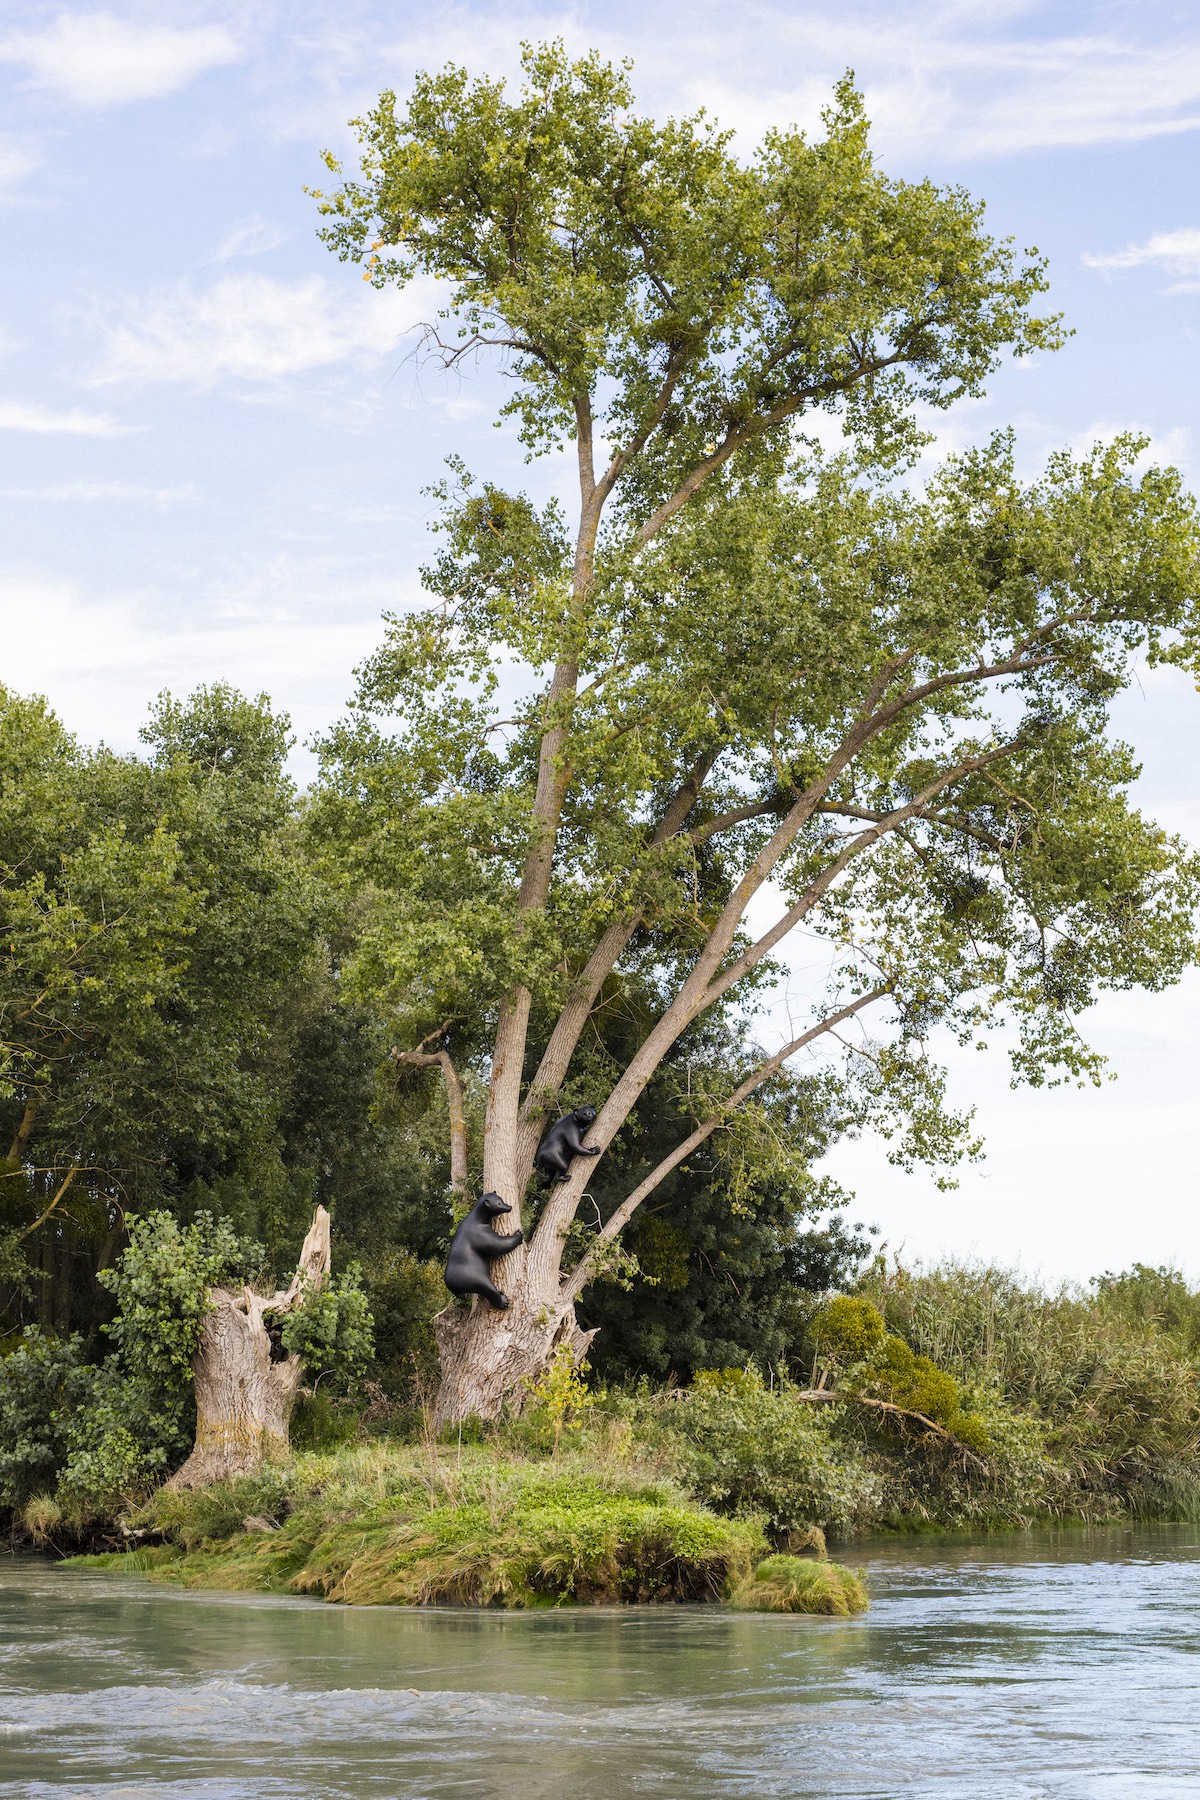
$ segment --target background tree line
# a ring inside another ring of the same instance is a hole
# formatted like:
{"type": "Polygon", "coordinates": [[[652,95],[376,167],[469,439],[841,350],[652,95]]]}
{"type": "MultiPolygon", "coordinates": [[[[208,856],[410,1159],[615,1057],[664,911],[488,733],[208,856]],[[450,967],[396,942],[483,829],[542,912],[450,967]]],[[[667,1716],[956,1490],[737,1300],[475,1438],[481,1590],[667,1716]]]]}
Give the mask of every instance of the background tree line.
{"type": "MultiPolygon", "coordinates": [[[[444,1088],[435,1075],[390,1060],[395,1021],[387,1005],[347,992],[341,969],[371,915],[371,894],[333,881],[311,830],[312,803],[285,775],[289,726],[269,705],[220,686],[154,704],[138,756],[80,746],[39,699],[0,694],[0,1016],[3,1020],[0,1195],[0,1344],[11,1349],[27,1325],[61,1336],[78,1333],[99,1357],[114,1298],[100,1279],[126,1248],[128,1217],[163,1211],[184,1228],[205,1213],[260,1249],[264,1278],[288,1268],[315,1203],[330,1208],[339,1260],[360,1260],[377,1325],[377,1374],[393,1394],[432,1374],[431,1314],[447,1300],[439,1273],[454,1222],[444,1088]]],[[[781,1083],[770,1133],[700,1153],[665,1186],[590,1308],[601,1366],[685,1379],[693,1368],[786,1354],[797,1291],[828,1287],[865,1254],[868,1238],[834,1212],[819,1230],[810,1221],[843,1201],[812,1167],[834,1135],[856,1121],[825,1080],[781,1083]]],[[[698,1028],[665,1065],[620,1155],[609,1158],[594,1203],[606,1212],[632,1172],[671,1140],[677,1089],[704,1076],[736,1074],[749,1053],[735,1017],[729,1013],[698,1028]]],[[[627,1056],[655,1001],[651,978],[613,986],[595,1014],[592,1054],[612,1066],[627,1056]]],[[[483,1058],[466,1059],[466,1108],[478,1120],[482,1109],[483,1058]]]]}

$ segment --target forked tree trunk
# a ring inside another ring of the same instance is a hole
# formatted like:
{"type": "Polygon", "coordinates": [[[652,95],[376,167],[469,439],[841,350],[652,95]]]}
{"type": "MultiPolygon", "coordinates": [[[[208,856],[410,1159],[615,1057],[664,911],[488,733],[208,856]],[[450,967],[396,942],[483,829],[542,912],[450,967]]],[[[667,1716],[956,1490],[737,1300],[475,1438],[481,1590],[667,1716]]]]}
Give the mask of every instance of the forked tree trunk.
{"type": "Polygon", "coordinates": [[[249,1473],[264,1462],[287,1456],[289,1420],[304,1373],[301,1359],[284,1351],[264,1323],[265,1313],[277,1318],[291,1310],[305,1291],[322,1287],[330,1272],[330,1220],[326,1209],[318,1207],[302,1249],[299,1264],[288,1288],[269,1296],[217,1288],[210,1291],[211,1305],[193,1361],[197,1418],[195,1448],[167,1486],[194,1489],[227,1477],[249,1473]]]}
{"type": "Polygon", "coordinates": [[[520,1281],[510,1293],[510,1307],[505,1313],[495,1310],[477,1296],[466,1306],[451,1304],[433,1319],[442,1372],[435,1410],[436,1427],[454,1426],[473,1416],[488,1420],[496,1419],[507,1405],[520,1412],[531,1383],[544,1374],[559,1344],[568,1344],[576,1361],[583,1357],[596,1333],[579,1328],[572,1306],[541,1299],[520,1281]]]}

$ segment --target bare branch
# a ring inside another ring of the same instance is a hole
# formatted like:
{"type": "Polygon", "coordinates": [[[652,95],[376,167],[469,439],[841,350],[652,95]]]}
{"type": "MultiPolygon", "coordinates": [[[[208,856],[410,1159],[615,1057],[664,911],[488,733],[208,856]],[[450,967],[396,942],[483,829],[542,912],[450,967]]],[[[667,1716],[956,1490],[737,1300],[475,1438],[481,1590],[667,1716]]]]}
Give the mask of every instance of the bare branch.
{"type": "Polygon", "coordinates": [[[450,1138],[450,1186],[452,1191],[465,1195],[468,1188],[468,1153],[463,1085],[447,1049],[426,1053],[423,1046],[446,1030],[448,1021],[424,1038],[417,1049],[404,1052],[394,1047],[389,1054],[397,1064],[421,1067],[437,1064],[441,1067],[446,1089],[450,1138]]]}
{"type": "Polygon", "coordinates": [[[52,1215],[70,1187],[79,1170],[78,1166],[72,1166],[49,1204],[40,1216],[30,1225],[16,1235],[16,1242],[22,1242],[37,1231],[52,1215]]]}
{"type": "MultiPolygon", "coordinates": [[[[716,816],[693,829],[688,835],[690,841],[694,846],[699,847],[721,832],[758,817],[778,815],[782,808],[778,799],[750,802],[741,807],[732,809],[716,816]]],[[[818,812],[830,809],[818,806],[818,812]]]]}
{"type": "Polygon", "coordinates": [[[793,1398],[810,1403],[855,1404],[918,1423],[930,1434],[951,1445],[984,1474],[988,1472],[988,1463],[961,1440],[927,1416],[889,1401],[843,1391],[819,1387],[805,1390],[790,1390],[793,1398]]]}

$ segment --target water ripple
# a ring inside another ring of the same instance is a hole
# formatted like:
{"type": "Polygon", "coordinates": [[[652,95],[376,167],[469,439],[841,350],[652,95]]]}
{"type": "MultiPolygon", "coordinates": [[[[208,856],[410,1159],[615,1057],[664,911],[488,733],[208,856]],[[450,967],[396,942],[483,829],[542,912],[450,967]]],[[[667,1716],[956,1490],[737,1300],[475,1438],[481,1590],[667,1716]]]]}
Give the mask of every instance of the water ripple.
{"type": "Polygon", "coordinates": [[[0,1564],[0,1777],[11,1800],[70,1794],[85,1800],[522,1800],[616,1800],[645,1795],[675,1800],[1146,1800],[1200,1800],[1195,1754],[1200,1702],[1200,1533],[1163,1527],[883,1548],[864,1556],[876,1601],[865,1619],[846,1621],[737,1616],[713,1608],[611,1609],[526,1615],[341,1608],[271,1597],[196,1594],[19,1559],[0,1564]]]}

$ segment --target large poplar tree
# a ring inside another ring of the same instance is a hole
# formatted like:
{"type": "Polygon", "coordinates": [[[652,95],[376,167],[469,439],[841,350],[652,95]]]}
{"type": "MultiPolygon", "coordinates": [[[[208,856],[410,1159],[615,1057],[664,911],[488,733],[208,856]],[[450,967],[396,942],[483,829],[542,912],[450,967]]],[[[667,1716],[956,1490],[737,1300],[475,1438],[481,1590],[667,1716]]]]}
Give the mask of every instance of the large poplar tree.
{"type": "Polygon", "coordinates": [[[1131,753],[1107,738],[1107,710],[1140,656],[1187,658],[1193,645],[1197,536],[1192,507],[1173,472],[1139,472],[1140,445],[1125,441],[1021,483],[1004,437],[952,464],[918,497],[895,478],[919,444],[918,413],[978,393],[1003,356],[1056,347],[1060,325],[1035,315],[1044,269],[985,234],[981,207],[960,190],[889,180],[875,163],[858,94],[843,82],[816,138],[774,131],[746,158],[704,116],[658,124],[635,114],[626,71],[550,47],[526,50],[523,91],[452,68],[419,78],[404,105],[388,92],[358,125],[362,167],[320,196],[326,242],[381,287],[433,276],[446,302],[423,341],[447,366],[494,354],[513,382],[507,412],[529,454],[571,451],[575,494],[569,509],[451,470],[426,605],[391,621],[345,723],[326,740],[318,825],[340,866],[371,903],[347,974],[393,1006],[400,1052],[438,1058],[452,1094],[467,1061],[487,1078],[481,1177],[524,1217],[536,1143],[555,1111],[588,1097],[601,1106],[590,1140],[604,1151],[627,1124],[664,1057],[705,1010],[755,985],[793,932],[826,939],[828,969],[787,1041],[726,1087],[701,1079],[680,1092],[678,1142],[588,1234],[575,1221],[594,1158],[539,1203],[530,1240],[497,1268],[510,1310],[450,1309],[439,1320],[443,1420],[495,1413],[561,1342],[584,1346],[573,1308],[638,1206],[704,1141],[753,1128],[757,1095],[809,1046],[839,1047],[864,1070],[880,1115],[927,1150],[954,1137],[923,1042],[938,1024],[965,1038],[1005,1018],[1015,1026],[1019,1077],[1093,1069],[1075,1021],[1100,988],[1168,983],[1189,959],[1197,872],[1187,852],[1130,808],[1131,753]],[[662,996],[634,1052],[597,1092],[588,1021],[630,972],[662,996]],[[805,425],[818,410],[842,421],[847,453],[822,457],[805,425]]]}

